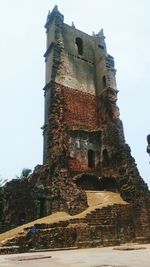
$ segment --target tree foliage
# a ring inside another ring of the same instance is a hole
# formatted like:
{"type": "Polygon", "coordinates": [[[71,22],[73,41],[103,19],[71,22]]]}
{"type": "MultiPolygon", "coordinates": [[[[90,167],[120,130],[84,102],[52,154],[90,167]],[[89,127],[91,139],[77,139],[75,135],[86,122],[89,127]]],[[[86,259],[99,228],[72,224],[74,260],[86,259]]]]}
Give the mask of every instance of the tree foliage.
{"type": "Polygon", "coordinates": [[[22,169],[22,170],[20,178],[27,178],[32,171],[32,170],[28,168],[26,168],[22,169]]]}
{"type": "Polygon", "coordinates": [[[15,179],[25,179],[26,178],[31,174],[32,170],[28,168],[23,168],[20,175],[18,176],[17,174],[15,179]]]}
{"type": "Polygon", "coordinates": [[[0,177],[0,188],[2,188],[5,184],[7,181],[7,179],[2,179],[4,178],[0,177]]]}
{"type": "Polygon", "coordinates": [[[0,218],[2,218],[4,207],[5,196],[4,193],[4,186],[7,181],[7,180],[0,177],[0,218]]]}

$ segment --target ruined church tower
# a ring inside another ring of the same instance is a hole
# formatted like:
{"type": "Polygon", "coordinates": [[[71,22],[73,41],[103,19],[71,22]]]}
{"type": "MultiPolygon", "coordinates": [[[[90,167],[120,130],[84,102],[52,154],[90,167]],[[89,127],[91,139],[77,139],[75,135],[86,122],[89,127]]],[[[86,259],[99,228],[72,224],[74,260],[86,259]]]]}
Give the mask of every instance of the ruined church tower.
{"type": "Polygon", "coordinates": [[[44,55],[46,66],[46,80],[44,89],[45,101],[45,116],[43,129],[44,143],[43,163],[49,166],[53,187],[58,189],[59,194],[61,200],[56,199],[52,202],[53,210],[64,209],[64,202],[62,205],[62,199],[67,198],[66,203],[66,209],[73,213],[84,210],[86,205],[86,196],[85,192],[88,190],[106,190],[119,192],[124,200],[131,204],[133,209],[133,216],[135,219],[135,228],[137,232],[148,232],[150,219],[149,206],[150,195],[147,186],[140,176],[134,159],[131,155],[129,146],[125,142],[122,123],[119,117],[119,109],[116,104],[117,100],[117,92],[115,73],[114,60],[112,56],[108,54],[104,35],[102,30],[97,34],[89,35],[75,28],[74,24],[70,26],[64,23],[64,17],[58,10],[56,5],[50,14],[48,14],[47,20],[45,25],[47,38],[47,47],[44,55]],[[65,189],[67,183],[73,186],[65,189]],[[76,188],[81,192],[76,194],[76,188]],[[75,209],[78,205],[78,211],[75,209]]]}
{"type": "Polygon", "coordinates": [[[150,193],[146,184],[141,177],[129,147],[125,140],[122,122],[119,117],[119,109],[116,103],[118,91],[116,85],[114,59],[107,51],[103,29],[97,34],[89,35],[75,28],[74,24],[70,26],[64,23],[64,18],[55,5],[51,13],[49,12],[45,26],[47,39],[46,50],[44,55],[46,70],[44,91],[45,105],[43,132],[44,141],[43,150],[43,164],[36,166],[32,174],[26,179],[12,180],[5,185],[5,202],[2,219],[0,221],[0,232],[5,231],[14,227],[57,212],[68,212],[67,218],[62,222],[47,225],[43,225],[44,229],[39,236],[37,246],[48,248],[72,246],[85,247],[117,244],[118,239],[120,243],[143,238],[149,242],[150,218],[150,193]],[[92,194],[93,200],[97,199],[97,194],[102,195],[106,193],[118,194],[123,202],[100,203],[91,205],[89,195],[92,194]],[[56,243],[62,239],[62,244],[56,243]]]}
{"type": "Polygon", "coordinates": [[[47,37],[47,49],[45,54],[46,72],[46,84],[44,88],[45,96],[45,119],[43,128],[44,142],[44,152],[43,158],[44,164],[52,160],[55,150],[59,149],[59,156],[62,160],[62,168],[66,168],[70,171],[76,173],[86,172],[87,173],[94,173],[100,170],[102,164],[107,165],[109,160],[109,152],[106,146],[103,142],[103,124],[106,118],[101,118],[101,111],[99,106],[101,101],[101,97],[107,94],[111,101],[112,117],[118,117],[119,111],[116,105],[117,96],[114,62],[114,58],[107,53],[103,29],[98,34],[91,36],[81,31],[76,29],[74,25],[70,26],[64,23],[64,17],[58,10],[56,5],[52,12],[48,14],[46,25],[45,25],[47,37]]]}

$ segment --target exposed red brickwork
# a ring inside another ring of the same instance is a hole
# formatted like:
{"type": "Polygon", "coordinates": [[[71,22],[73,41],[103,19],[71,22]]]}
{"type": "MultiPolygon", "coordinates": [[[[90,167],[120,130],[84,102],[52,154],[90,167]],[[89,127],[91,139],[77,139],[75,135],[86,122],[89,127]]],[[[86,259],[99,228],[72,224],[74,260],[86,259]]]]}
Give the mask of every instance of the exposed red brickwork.
{"type": "Polygon", "coordinates": [[[64,98],[64,104],[65,110],[64,115],[65,121],[68,126],[83,126],[96,128],[98,126],[97,117],[97,102],[96,97],[87,93],[83,92],[77,90],[62,86],[64,98]]]}
{"type": "Polygon", "coordinates": [[[70,157],[69,162],[68,166],[69,164],[69,169],[70,171],[74,171],[78,172],[87,171],[88,169],[87,161],[80,163],[82,162],[80,162],[75,158],[71,159],[70,157]]]}
{"type": "Polygon", "coordinates": [[[69,167],[69,170],[74,172],[76,173],[80,172],[78,173],[83,172],[92,172],[96,169],[92,169],[88,167],[88,162],[86,160],[81,162],[75,158],[71,159],[70,157],[69,161],[69,165],[68,163],[69,167]]]}
{"type": "MultiPolygon", "coordinates": [[[[98,128],[97,111],[97,99],[95,96],[67,87],[63,86],[59,84],[55,83],[54,85],[55,89],[55,92],[57,92],[57,96],[56,96],[58,104],[57,107],[60,111],[62,108],[60,107],[63,107],[63,121],[61,125],[61,129],[63,129],[64,125],[71,126],[80,127],[82,126],[89,129],[94,129],[98,128]]],[[[85,171],[87,172],[91,172],[95,171],[95,170],[88,167],[88,160],[81,157],[79,154],[77,158],[69,158],[68,163],[68,167],[71,172],[75,172],[76,173],[85,171]]],[[[56,129],[54,129],[55,135],[54,133],[55,138],[58,134],[57,133],[59,127],[58,127],[56,132],[56,129]]],[[[55,111],[55,119],[56,117],[56,113],[58,114],[58,112],[59,111],[55,111]]],[[[58,115],[58,119],[60,122],[60,116],[58,115]]],[[[58,124],[58,120],[57,122],[55,120],[55,124],[58,124]]],[[[62,138],[59,136],[58,141],[62,138]]],[[[61,142],[61,147],[62,145],[62,140],[61,142]]]]}
{"type": "Polygon", "coordinates": [[[98,171],[100,171],[100,166],[95,166],[97,167],[93,168],[88,167],[88,161],[86,160],[81,162],[75,158],[70,158],[68,162],[69,171],[72,173],[73,171],[74,175],[76,173],[86,172],[90,173],[94,173],[98,171]]]}

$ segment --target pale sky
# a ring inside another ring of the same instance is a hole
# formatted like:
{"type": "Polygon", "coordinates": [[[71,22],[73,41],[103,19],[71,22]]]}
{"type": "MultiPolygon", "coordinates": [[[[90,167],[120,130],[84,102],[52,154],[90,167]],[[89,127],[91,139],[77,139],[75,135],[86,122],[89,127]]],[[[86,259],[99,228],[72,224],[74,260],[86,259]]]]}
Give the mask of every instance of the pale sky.
{"type": "Polygon", "coordinates": [[[57,4],[61,13],[64,14],[65,22],[71,26],[72,20],[77,28],[89,34],[96,33],[103,27],[106,38],[106,42],[108,51],[115,59],[115,64],[117,71],[118,99],[121,115],[120,117],[123,122],[126,141],[131,147],[132,155],[135,159],[141,175],[146,183],[150,184],[150,172],[149,157],[146,151],[146,137],[150,132],[149,112],[150,92],[149,80],[150,72],[150,0],[144,0],[56,0],[0,0],[0,34],[1,38],[0,47],[0,118],[1,125],[0,144],[0,175],[9,180],[20,174],[23,168],[29,168],[33,169],[36,165],[42,163],[42,151],[43,141],[42,132],[40,128],[43,124],[44,112],[44,106],[43,89],[45,82],[45,66],[43,55],[46,49],[46,39],[44,25],[46,21],[47,13],[57,4]]]}

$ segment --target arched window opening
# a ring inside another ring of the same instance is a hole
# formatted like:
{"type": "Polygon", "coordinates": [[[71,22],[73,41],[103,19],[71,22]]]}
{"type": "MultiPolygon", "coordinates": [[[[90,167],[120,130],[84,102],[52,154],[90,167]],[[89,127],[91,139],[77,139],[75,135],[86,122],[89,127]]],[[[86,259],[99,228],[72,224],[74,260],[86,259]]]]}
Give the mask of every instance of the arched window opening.
{"type": "Polygon", "coordinates": [[[109,158],[108,154],[107,149],[104,149],[103,152],[103,167],[108,167],[109,165],[109,158]]]}
{"type": "Polygon", "coordinates": [[[89,150],[88,153],[88,167],[90,168],[94,168],[95,166],[95,152],[93,150],[89,150]]]}
{"type": "Polygon", "coordinates": [[[83,40],[81,38],[77,37],[76,40],[77,50],[78,48],[78,53],[79,55],[83,55],[83,40]]]}
{"type": "Polygon", "coordinates": [[[103,89],[106,88],[106,76],[104,75],[102,79],[103,87],[103,89]]]}

